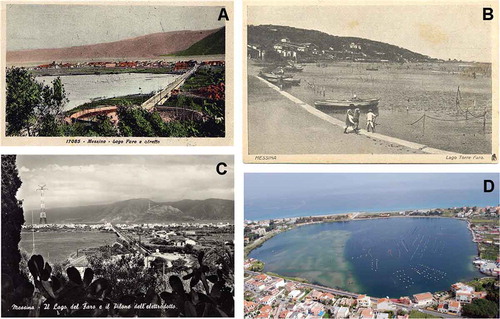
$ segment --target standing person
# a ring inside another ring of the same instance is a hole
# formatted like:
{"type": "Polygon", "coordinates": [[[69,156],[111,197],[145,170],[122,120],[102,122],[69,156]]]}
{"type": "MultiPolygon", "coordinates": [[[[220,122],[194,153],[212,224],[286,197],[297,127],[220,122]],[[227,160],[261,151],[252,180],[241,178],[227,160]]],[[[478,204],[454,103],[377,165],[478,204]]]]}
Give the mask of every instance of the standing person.
{"type": "Polygon", "coordinates": [[[354,123],[354,129],[357,134],[359,130],[360,109],[358,108],[357,107],[354,111],[353,121],[354,123]]]}
{"type": "Polygon", "coordinates": [[[372,109],[369,109],[368,113],[366,115],[367,124],[366,128],[367,132],[370,132],[370,127],[371,129],[374,134],[375,130],[375,118],[378,116],[374,113],[373,113],[372,109]]]}
{"type": "Polygon", "coordinates": [[[354,123],[353,118],[354,115],[352,110],[350,109],[348,109],[346,114],[345,125],[344,133],[348,133],[347,131],[350,127],[354,127],[354,123]]]}

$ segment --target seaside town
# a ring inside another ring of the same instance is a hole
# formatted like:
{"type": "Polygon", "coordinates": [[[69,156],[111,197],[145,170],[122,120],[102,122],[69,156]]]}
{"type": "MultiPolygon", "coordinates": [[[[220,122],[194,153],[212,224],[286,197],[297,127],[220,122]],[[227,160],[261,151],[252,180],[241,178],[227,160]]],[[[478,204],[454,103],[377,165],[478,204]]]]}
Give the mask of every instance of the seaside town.
{"type": "MultiPolygon", "coordinates": [[[[167,268],[175,266],[192,267],[196,260],[197,251],[223,248],[230,251],[234,251],[233,236],[233,225],[225,222],[217,223],[173,223],[168,225],[162,224],[114,224],[110,223],[90,224],[80,223],[58,224],[35,224],[22,226],[23,237],[31,238],[31,232],[35,239],[39,234],[52,232],[57,235],[62,232],[82,234],[83,231],[91,234],[96,232],[107,233],[115,233],[117,237],[113,244],[98,247],[78,249],[68,257],[67,263],[75,267],[83,272],[90,264],[89,259],[105,255],[113,260],[121,258],[125,256],[138,255],[142,256],[146,268],[159,261],[164,262],[167,268]]],[[[37,249],[33,242],[33,250],[37,249]]]]}
{"type": "MultiPolygon", "coordinates": [[[[309,283],[305,279],[282,277],[277,274],[264,272],[264,263],[257,259],[245,257],[245,318],[309,318],[395,319],[444,317],[449,318],[466,317],[477,311],[474,300],[498,299],[500,267],[499,249],[500,241],[498,218],[500,211],[500,206],[495,207],[458,207],[443,209],[410,210],[395,212],[371,213],[352,213],[348,214],[285,218],[256,221],[245,221],[245,256],[269,239],[282,232],[304,225],[317,223],[385,218],[424,217],[438,218],[442,217],[455,218],[467,221],[473,240],[478,245],[478,256],[474,258],[473,265],[485,276],[468,282],[458,282],[450,286],[447,291],[431,292],[424,292],[398,298],[379,298],[342,290],[309,283]]],[[[479,317],[490,317],[486,312],[479,317]]]]}
{"type": "MultiPolygon", "coordinates": [[[[171,74],[181,74],[195,66],[199,62],[192,60],[182,61],[148,60],[136,60],[132,61],[97,61],[75,62],[61,62],[54,61],[48,64],[43,64],[27,68],[28,70],[37,71],[45,75],[49,75],[58,74],[57,69],[60,72],[68,71],[66,73],[76,74],[80,71],[84,71],[90,69],[89,71],[116,70],[114,71],[125,70],[128,72],[134,72],[143,71],[152,72],[156,70],[171,74]]],[[[202,61],[200,65],[220,66],[224,66],[225,62],[223,61],[202,61]]]]}

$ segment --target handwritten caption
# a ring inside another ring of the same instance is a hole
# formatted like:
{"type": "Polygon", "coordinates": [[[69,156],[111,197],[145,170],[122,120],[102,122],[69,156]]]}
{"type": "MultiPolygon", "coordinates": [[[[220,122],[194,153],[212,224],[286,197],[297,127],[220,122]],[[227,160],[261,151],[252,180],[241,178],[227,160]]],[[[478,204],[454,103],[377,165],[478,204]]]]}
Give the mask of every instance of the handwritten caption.
{"type": "MultiPolygon", "coordinates": [[[[160,305],[156,304],[148,303],[142,303],[127,305],[120,303],[109,303],[98,305],[90,304],[85,302],[83,303],[75,303],[69,306],[67,305],[61,305],[56,303],[52,305],[48,304],[44,304],[44,310],[54,310],[58,311],[73,310],[102,310],[106,309],[108,310],[112,308],[116,310],[134,310],[175,309],[175,305],[171,304],[160,305]]],[[[12,310],[34,310],[34,306],[29,305],[23,306],[12,304],[12,310]]]]}

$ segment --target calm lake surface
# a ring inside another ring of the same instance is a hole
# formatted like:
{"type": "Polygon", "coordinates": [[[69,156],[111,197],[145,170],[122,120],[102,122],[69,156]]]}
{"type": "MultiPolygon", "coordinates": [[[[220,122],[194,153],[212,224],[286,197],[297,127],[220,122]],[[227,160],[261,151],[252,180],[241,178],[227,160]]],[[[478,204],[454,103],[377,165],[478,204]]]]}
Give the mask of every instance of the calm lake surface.
{"type": "MultiPolygon", "coordinates": [[[[35,232],[35,250],[36,254],[41,254],[44,258],[52,263],[57,262],[62,262],[68,258],[71,254],[76,253],[77,249],[98,247],[105,245],[111,245],[116,241],[117,237],[115,233],[108,232],[110,233],[95,231],[76,231],[72,232],[56,231],[50,231],[46,232],[35,232]]],[[[32,238],[33,234],[30,232],[21,232],[21,237],[20,248],[24,250],[31,256],[32,250],[32,238]]]]}
{"type": "Polygon", "coordinates": [[[251,252],[249,256],[265,262],[265,270],[283,275],[304,278],[311,282],[331,287],[338,287],[352,292],[365,293],[372,296],[396,298],[422,292],[432,292],[446,290],[455,282],[482,276],[473,266],[472,261],[477,252],[466,223],[460,220],[443,218],[391,218],[371,220],[307,225],[280,234],[267,241],[260,247],[251,252]]]}
{"type": "MultiPolygon", "coordinates": [[[[62,82],[69,100],[64,110],[68,110],[85,103],[89,102],[94,98],[108,98],[133,94],[144,93],[149,93],[160,89],[175,80],[180,75],[164,74],[125,73],[119,74],[85,75],[78,75],[60,76],[62,82]]],[[[36,79],[45,84],[49,84],[57,77],[53,76],[41,76],[36,79]]]]}

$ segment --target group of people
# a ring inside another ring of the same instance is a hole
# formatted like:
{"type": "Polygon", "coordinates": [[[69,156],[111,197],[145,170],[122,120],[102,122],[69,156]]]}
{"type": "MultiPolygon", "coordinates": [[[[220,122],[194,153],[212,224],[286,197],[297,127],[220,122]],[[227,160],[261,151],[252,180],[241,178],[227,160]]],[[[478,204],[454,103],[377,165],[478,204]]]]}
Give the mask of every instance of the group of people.
{"type": "MultiPolygon", "coordinates": [[[[352,109],[348,109],[346,115],[344,134],[351,132],[359,133],[359,121],[361,113],[359,108],[357,108],[353,111],[352,109]]],[[[366,131],[375,133],[375,119],[377,116],[371,108],[366,115],[366,131]]]]}

